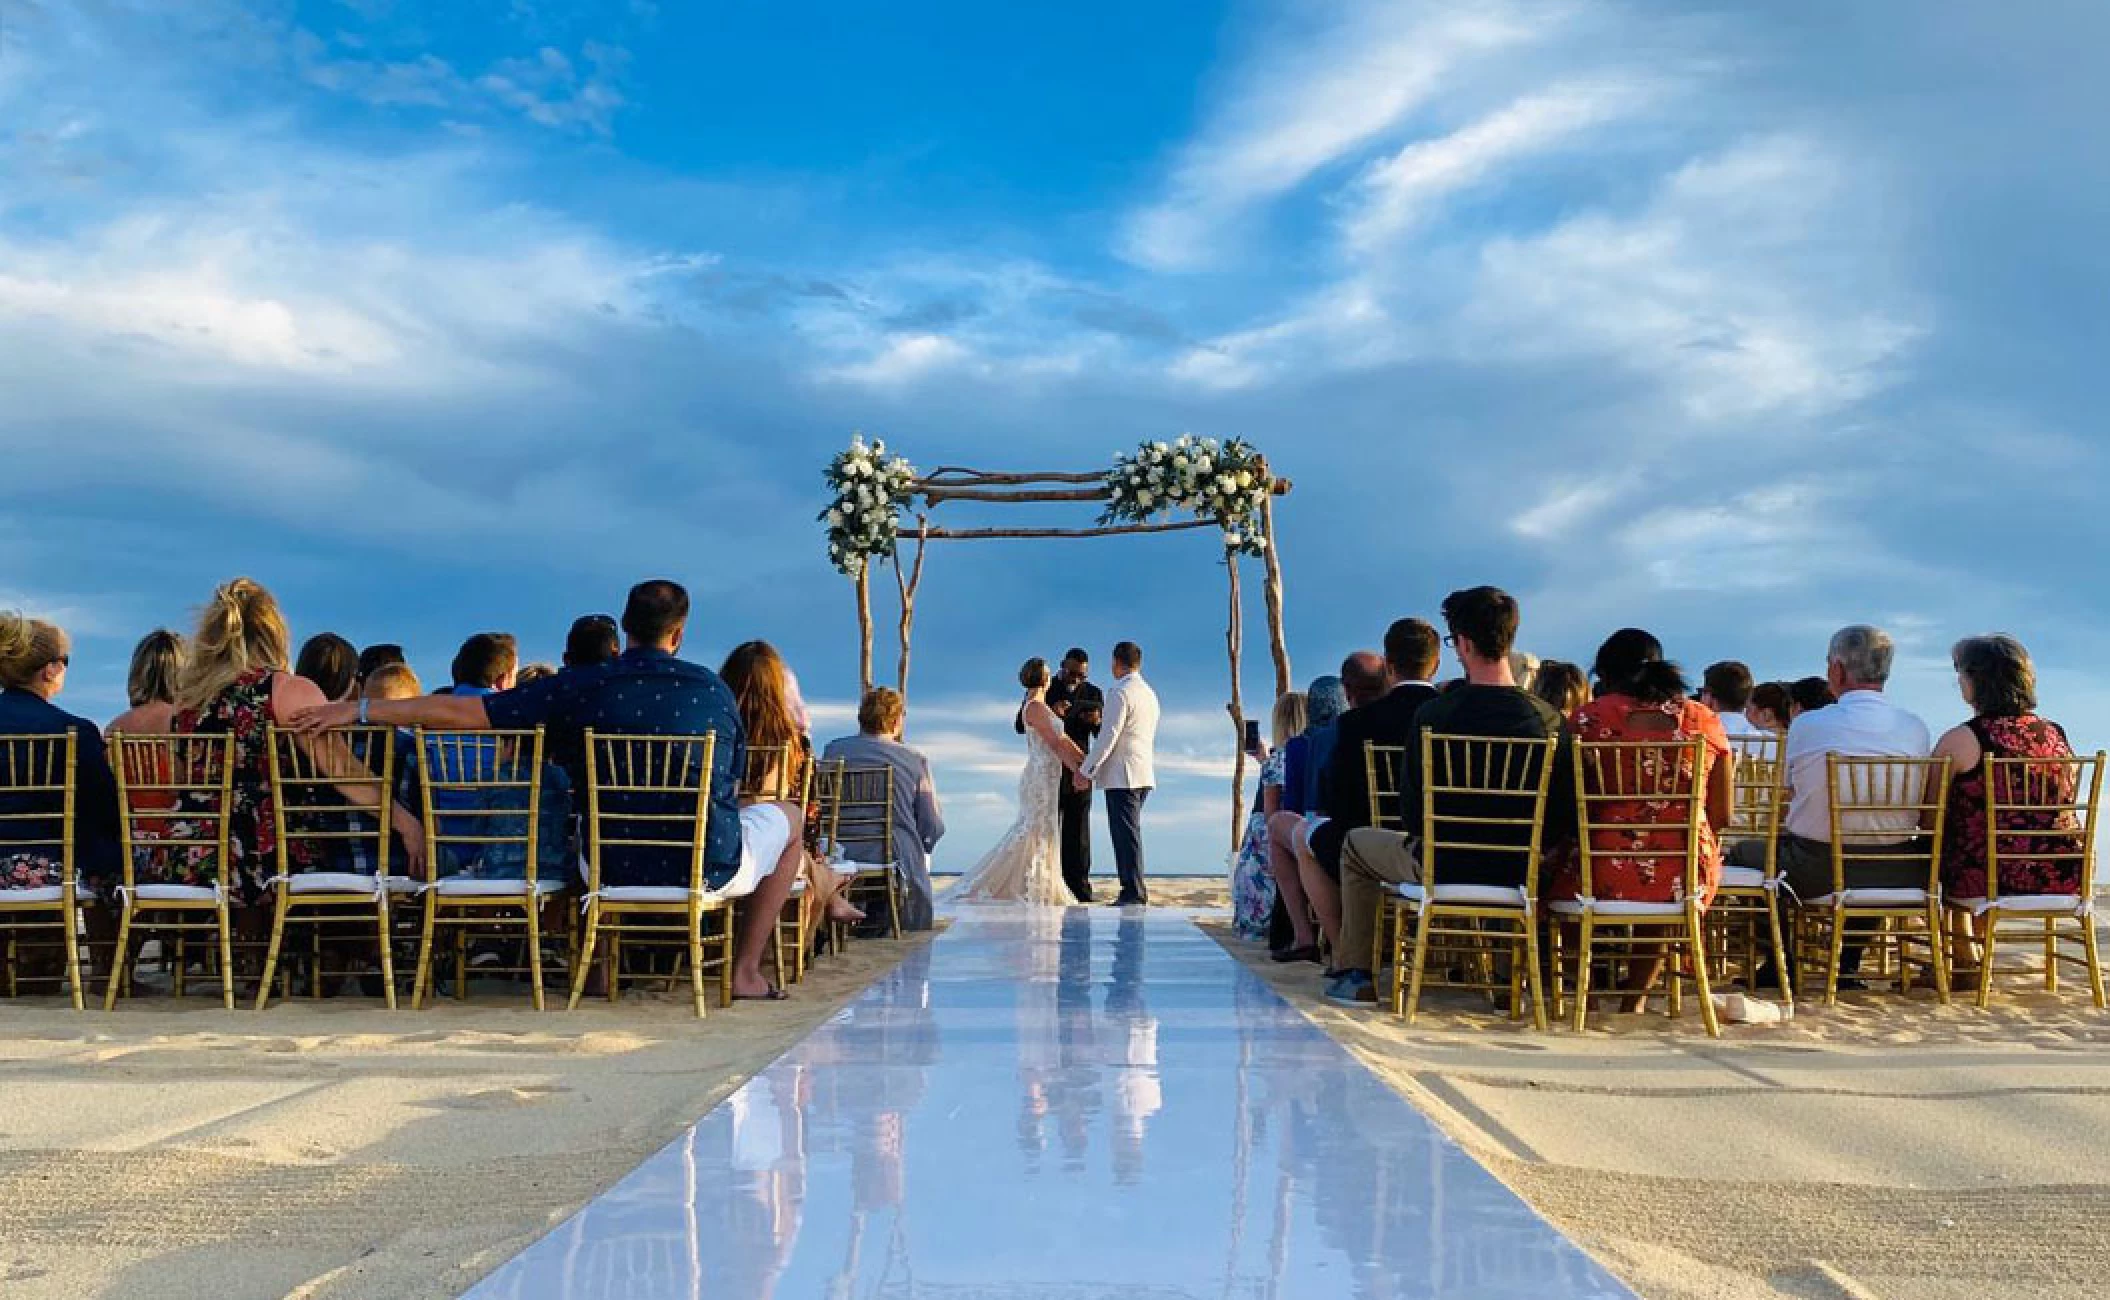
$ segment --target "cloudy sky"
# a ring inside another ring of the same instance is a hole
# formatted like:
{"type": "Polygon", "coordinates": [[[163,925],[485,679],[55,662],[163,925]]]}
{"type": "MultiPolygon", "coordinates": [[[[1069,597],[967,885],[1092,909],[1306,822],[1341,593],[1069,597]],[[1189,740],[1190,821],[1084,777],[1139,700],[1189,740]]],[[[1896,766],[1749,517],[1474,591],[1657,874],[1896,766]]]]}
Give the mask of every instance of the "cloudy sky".
{"type": "MultiPolygon", "coordinates": [[[[1138,441],[1188,430],[1250,438],[1297,484],[1279,519],[1300,678],[1461,586],[1496,581],[1520,595],[1527,649],[1581,661],[1617,625],[1649,626],[1690,667],[1735,655],[1771,677],[1819,672],[1825,635],[1842,621],[1881,621],[1906,648],[1897,689],[1939,726],[1959,719],[1945,648],[1962,633],[2011,630],[2040,656],[2046,709],[2087,745],[2110,743],[2110,687],[2090,668],[2110,620],[2100,578],[2106,263],[2110,9],[2097,4],[1402,2],[823,5],[688,3],[0,0],[0,542],[0,601],[61,619],[78,637],[73,707],[114,714],[130,642],[153,624],[184,625],[216,580],[247,571],[280,592],[296,630],[404,642],[432,678],[467,631],[504,627],[549,658],[574,614],[616,608],[629,581],[666,573],[697,593],[696,658],[759,634],[781,644],[834,725],[856,685],[853,607],[820,542],[821,465],[859,428],[926,465],[1095,470],[1138,441]]],[[[953,868],[994,837],[1017,764],[1008,727],[1012,674],[1025,655],[1139,639],[1167,705],[1171,773],[1153,813],[1158,870],[1220,865],[1228,765],[1219,555],[1204,533],[1059,546],[996,543],[934,552],[918,624],[917,725],[953,801],[953,868]]]]}

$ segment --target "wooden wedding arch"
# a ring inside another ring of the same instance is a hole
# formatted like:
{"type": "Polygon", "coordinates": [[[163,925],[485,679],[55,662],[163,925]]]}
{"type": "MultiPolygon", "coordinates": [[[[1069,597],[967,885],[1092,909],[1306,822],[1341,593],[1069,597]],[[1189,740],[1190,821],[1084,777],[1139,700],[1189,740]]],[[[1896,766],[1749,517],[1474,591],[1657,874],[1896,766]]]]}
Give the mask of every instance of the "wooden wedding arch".
{"type": "Polygon", "coordinates": [[[1274,523],[1275,501],[1291,492],[1291,481],[1276,476],[1265,459],[1235,440],[1227,447],[1244,450],[1240,472],[1256,480],[1252,487],[1236,491],[1235,517],[1206,497],[1144,494],[1139,504],[1134,484],[1157,481],[1150,469],[1175,463],[1182,449],[1213,450],[1227,445],[1185,437],[1175,442],[1144,443],[1137,455],[1122,457],[1111,472],[995,472],[952,466],[919,473],[875,443],[885,487],[859,498],[859,482],[871,485],[873,470],[858,476],[844,474],[845,460],[869,453],[859,440],[827,473],[837,501],[822,517],[830,524],[831,558],[853,583],[859,638],[860,694],[874,686],[875,627],[871,571],[875,560],[891,567],[897,600],[895,688],[908,697],[916,603],[929,543],[943,541],[1064,540],[1132,536],[1215,528],[1227,538],[1222,557],[1229,582],[1225,640],[1229,669],[1229,712],[1235,753],[1230,831],[1234,853],[1245,832],[1244,782],[1248,764],[1242,737],[1246,720],[1241,684],[1244,643],[1244,597],[1240,561],[1257,557],[1263,565],[1265,611],[1277,698],[1291,689],[1291,668],[1285,633],[1283,566],[1274,523]],[[1097,502],[1103,511],[1089,527],[948,527],[932,523],[932,513],[949,502],[1003,505],[1097,502]],[[841,516],[861,512],[865,531],[849,541],[841,516]],[[912,553],[904,562],[902,542],[912,553]]]}

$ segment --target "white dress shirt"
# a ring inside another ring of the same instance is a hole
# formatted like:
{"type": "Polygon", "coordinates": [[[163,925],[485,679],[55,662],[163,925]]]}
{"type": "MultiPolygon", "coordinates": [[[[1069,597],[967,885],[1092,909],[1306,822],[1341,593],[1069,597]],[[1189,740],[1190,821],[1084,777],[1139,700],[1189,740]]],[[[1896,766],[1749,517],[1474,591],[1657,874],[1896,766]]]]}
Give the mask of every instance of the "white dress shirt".
{"type": "Polygon", "coordinates": [[[1729,738],[1746,737],[1756,737],[1768,734],[1763,730],[1753,725],[1742,710],[1716,711],[1725,733],[1729,738]]]}
{"type": "MultiPolygon", "coordinates": [[[[1784,748],[1791,794],[1785,828],[1794,835],[1820,842],[1830,841],[1830,793],[1826,756],[1834,752],[1843,756],[1926,758],[1932,750],[1928,729],[1922,719],[1894,704],[1878,690],[1855,690],[1846,692],[1834,705],[1801,714],[1791,725],[1784,748]]],[[[1919,832],[1916,813],[1856,814],[1845,830],[1892,842],[1908,839],[1919,832]]]]}

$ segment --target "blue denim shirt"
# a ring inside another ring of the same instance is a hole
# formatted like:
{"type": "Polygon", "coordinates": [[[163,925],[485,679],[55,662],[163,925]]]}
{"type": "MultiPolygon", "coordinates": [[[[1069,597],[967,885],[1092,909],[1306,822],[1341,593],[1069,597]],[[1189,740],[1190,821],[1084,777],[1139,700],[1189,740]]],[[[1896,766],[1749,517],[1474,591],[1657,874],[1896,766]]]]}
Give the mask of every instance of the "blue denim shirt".
{"type": "MultiPolygon", "coordinates": [[[[738,869],[741,852],[739,789],[747,764],[745,735],[732,692],[713,671],[654,649],[632,648],[606,664],[565,669],[552,676],[483,698],[493,728],[521,730],[544,725],[548,757],[565,771],[582,808],[587,797],[584,733],[588,728],[611,734],[672,735],[716,734],[705,864],[714,876],[726,877],[738,869]]],[[[603,885],[680,885],[688,882],[689,866],[673,851],[636,849],[603,855],[603,885]]]]}

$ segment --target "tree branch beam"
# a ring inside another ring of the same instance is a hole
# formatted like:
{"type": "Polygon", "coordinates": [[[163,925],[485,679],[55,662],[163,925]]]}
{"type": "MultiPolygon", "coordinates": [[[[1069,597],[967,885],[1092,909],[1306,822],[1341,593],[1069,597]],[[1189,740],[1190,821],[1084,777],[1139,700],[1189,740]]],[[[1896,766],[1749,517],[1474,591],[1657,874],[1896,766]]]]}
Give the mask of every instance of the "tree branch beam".
{"type": "Polygon", "coordinates": [[[1122,524],[1080,529],[1040,528],[1005,529],[1001,528],[957,529],[931,528],[926,535],[928,540],[1039,539],[1102,537],[1170,532],[1204,528],[1215,529],[1219,526],[1212,520],[1178,520],[1173,521],[1139,524],[1122,524]]]}

